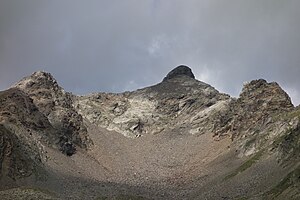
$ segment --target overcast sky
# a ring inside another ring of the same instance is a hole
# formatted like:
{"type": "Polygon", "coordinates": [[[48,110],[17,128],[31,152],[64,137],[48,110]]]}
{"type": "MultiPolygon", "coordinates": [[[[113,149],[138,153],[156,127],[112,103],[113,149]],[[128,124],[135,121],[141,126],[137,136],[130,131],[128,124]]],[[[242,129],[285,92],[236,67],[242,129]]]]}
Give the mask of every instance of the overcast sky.
{"type": "Polygon", "coordinates": [[[269,81],[276,81],[287,91],[297,106],[300,102],[300,1],[295,0],[140,0],[0,0],[0,90],[5,89],[22,78],[38,70],[44,70],[51,73],[65,90],[78,94],[85,94],[98,91],[111,92],[121,92],[127,90],[132,90],[160,82],[169,71],[180,64],[184,64],[191,67],[197,79],[209,83],[221,92],[229,93],[233,96],[238,96],[244,82],[254,79],[263,78],[269,81]]]}

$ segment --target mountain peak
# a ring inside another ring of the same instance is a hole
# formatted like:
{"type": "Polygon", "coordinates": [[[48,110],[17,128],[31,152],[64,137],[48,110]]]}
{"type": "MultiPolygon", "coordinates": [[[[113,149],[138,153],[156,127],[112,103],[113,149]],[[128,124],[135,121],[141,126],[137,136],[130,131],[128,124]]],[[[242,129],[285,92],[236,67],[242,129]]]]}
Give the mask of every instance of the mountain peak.
{"type": "Polygon", "coordinates": [[[24,89],[28,90],[35,90],[39,88],[45,88],[55,90],[55,91],[63,89],[58,85],[58,84],[54,77],[49,73],[44,71],[37,71],[32,74],[31,75],[24,78],[13,86],[24,90],[24,89]]]}
{"type": "Polygon", "coordinates": [[[179,65],[181,66],[178,66],[168,73],[166,77],[162,80],[165,81],[181,76],[185,76],[189,77],[193,79],[195,79],[195,77],[192,71],[189,67],[184,65],[179,65]]]}
{"type": "Polygon", "coordinates": [[[57,84],[57,82],[54,77],[53,77],[51,73],[44,71],[37,71],[35,72],[30,76],[28,78],[39,82],[43,82],[47,84],[57,84]]]}
{"type": "Polygon", "coordinates": [[[51,74],[51,73],[41,70],[39,71],[34,72],[31,76],[38,77],[48,77],[46,78],[54,79],[52,75],[51,74]]]}
{"type": "Polygon", "coordinates": [[[294,107],[288,94],[280,87],[278,83],[274,82],[270,82],[270,83],[263,79],[259,79],[257,80],[253,80],[250,82],[245,84],[240,95],[240,100],[246,102],[250,105],[250,104],[254,104],[257,109],[259,110],[266,109],[271,111],[276,110],[289,110],[294,107]],[[259,107],[262,106],[262,108],[259,107]]]}

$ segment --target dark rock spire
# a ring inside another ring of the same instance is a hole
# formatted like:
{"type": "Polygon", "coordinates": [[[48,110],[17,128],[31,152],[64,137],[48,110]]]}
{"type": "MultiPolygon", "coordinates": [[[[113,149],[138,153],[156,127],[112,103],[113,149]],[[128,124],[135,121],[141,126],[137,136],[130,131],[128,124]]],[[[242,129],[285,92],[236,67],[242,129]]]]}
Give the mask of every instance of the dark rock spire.
{"type": "Polygon", "coordinates": [[[175,78],[181,76],[187,76],[191,78],[195,79],[195,77],[192,71],[189,67],[184,65],[181,65],[177,67],[168,73],[167,76],[162,80],[164,81],[175,78]]]}

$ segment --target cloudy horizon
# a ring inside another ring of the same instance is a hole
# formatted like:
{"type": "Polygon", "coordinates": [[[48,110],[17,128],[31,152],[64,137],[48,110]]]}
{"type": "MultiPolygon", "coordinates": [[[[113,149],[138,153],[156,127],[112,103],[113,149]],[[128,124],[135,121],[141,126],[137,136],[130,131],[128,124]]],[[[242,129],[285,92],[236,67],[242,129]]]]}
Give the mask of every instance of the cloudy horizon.
{"type": "Polygon", "coordinates": [[[31,74],[35,71],[43,70],[51,73],[65,90],[78,94],[85,94],[93,92],[122,92],[128,90],[133,90],[158,83],[171,70],[177,66],[183,64],[191,68],[197,79],[208,83],[220,91],[235,96],[239,95],[244,82],[262,78],[270,82],[278,82],[291,97],[294,104],[299,106],[300,100],[300,34],[300,25],[298,21],[300,17],[300,1],[292,0],[283,1],[279,0],[252,1],[230,0],[225,1],[211,0],[161,0],[126,0],[122,1],[112,0],[91,0],[87,1],[77,0],[0,0],[0,90],[4,90],[22,78],[31,74]]]}

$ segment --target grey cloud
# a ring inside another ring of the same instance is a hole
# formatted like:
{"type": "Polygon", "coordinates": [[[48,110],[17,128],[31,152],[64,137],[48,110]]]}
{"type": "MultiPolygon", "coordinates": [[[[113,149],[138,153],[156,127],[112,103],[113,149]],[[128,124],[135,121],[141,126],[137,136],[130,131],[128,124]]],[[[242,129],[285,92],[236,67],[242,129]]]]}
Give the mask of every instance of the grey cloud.
{"type": "Polygon", "coordinates": [[[0,7],[0,89],[4,89],[22,77],[40,69],[51,72],[66,90],[81,94],[98,91],[120,92],[126,90],[131,90],[157,83],[162,80],[166,73],[179,64],[189,65],[193,70],[197,78],[207,82],[224,92],[237,96],[244,82],[253,79],[264,78],[270,81],[277,81],[288,91],[296,104],[300,104],[300,69],[299,65],[300,57],[300,25],[297,21],[299,17],[300,2],[295,0],[267,0],[263,1],[255,0],[251,1],[231,0],[224,1],[212,0],[162,0],[126,0],[122,1],[112,0],[97,1],[93,0],[86,1],[74,0],[1,0],[0,7]]]}

